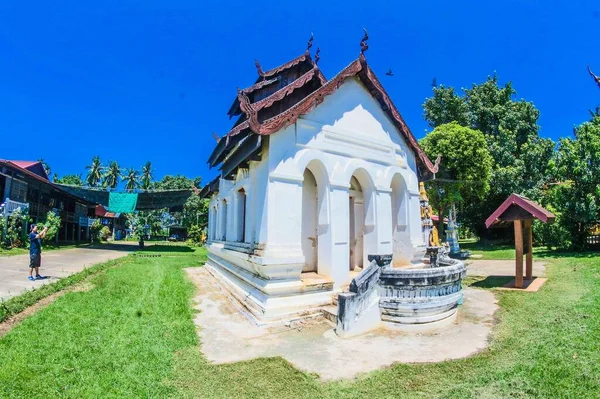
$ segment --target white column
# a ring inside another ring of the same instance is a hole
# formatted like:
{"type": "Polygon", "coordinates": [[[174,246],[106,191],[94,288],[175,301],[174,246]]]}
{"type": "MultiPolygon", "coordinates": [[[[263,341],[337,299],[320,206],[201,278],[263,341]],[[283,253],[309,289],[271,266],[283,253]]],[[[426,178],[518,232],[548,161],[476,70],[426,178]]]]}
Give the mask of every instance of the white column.
{"type": "Polygon", "coordinates": [[[301,248],[302,186],[302,177],[297,178],[270,179],[267,189],[268,196],[267,225],[267,236],[265,252],[269,256],[303,256],[301,248]]]}
{"type": "Polygon", "coordinates": [[[332,183],[330,195],[331,223],[330,229],[331,239],[331,251],[330,255],[331,263],[324,265],[325,267],[322,273],[331,277],[334,281],[334,288],[338,288],[347,283],[349,279],[350,248],[349,243],[350,232],[349,229],[349,184],[341,184],[337,185],[332,183]]]}
{"type": "Polygon", "coordinates": [[[376,192],[377,204],[376,224],[378,241],[377,246],[377,253],[368,255],[379,255],[392,254],[392,202],[391,197],[392,190],[389,188],[378,188],[376,192]]]}
{"type": "MultiPolygon", "coordinates": [[[[407,222],[410,233],[410,237],[413,247],[425,245],[423,238],[421,221],[420,212],[420,207],[419,192],[410,190],[407,197],[408,201],[407,208],[408,218],[407,222]]],[[[439,216],[443,218],[443,215],[439,216]]]]}

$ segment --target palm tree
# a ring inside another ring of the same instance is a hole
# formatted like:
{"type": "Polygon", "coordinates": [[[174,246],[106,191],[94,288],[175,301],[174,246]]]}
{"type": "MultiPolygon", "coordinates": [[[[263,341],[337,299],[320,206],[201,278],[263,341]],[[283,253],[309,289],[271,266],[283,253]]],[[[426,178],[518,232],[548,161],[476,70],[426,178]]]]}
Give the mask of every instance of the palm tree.
{"type": "Polygon", "coordinates": [[[130,168],[126,175],[123,176],[123,182],[125,182],[125,188],[130,191],[131,191],[138,187],[139,186],[138,177],[138,172],[133,169],[134,168],[130,168]]]}
{"type": "Polygon", "coordinates": [[[153,180],[151,163],[149,160],[144,166],[142,169],[141,178],[140,177],[141,182],[141,186],[144,190],[148,190],[150,187],[152,179],[153,180]]]}
{"type": "Polygon", "coordinates": [[[103,187],[108,188],[115,189],[119,182],[119,178],[121,177],[120,168],[116,161],[112,161],[109,167],[103,177],[103,187]]]}
{"type": "Polygon", "coordinates": [[[99,156],[94,156],[92,159],[92,164],[86,167],[89,171],[86,179],[86,183],[91,187],[96,187],[102,179],[102,166],[101,161],[99,156]]]}

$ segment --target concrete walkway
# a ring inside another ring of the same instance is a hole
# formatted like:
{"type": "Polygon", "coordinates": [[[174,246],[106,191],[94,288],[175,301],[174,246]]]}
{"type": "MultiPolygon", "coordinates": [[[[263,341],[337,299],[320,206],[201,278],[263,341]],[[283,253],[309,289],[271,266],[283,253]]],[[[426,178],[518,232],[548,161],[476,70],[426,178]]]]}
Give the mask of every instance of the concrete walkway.
{"type": "Polygon", "coordinates": [[[185,269],[191,279],[198,288],[195,308],[200,311],[195,318],[201,343],[201,350],[208,360],[216,364],[242,361],[263,357],[282,356],[298,368],[307,372],[316,373],[324,380],[351,379],[361,374],[392,365],[397,362],[408,363],[438,362],[450,359],[458,359],[472,355],[486,348],[493,323],[493,315],[498,307],[493,294],[486,290],[466,288],[463,306],[459,307],[457,319],[450,325],[427,332],[410,332],[376,330],[360,336],[344,339],[337,336],[330,323],[321,319],[284,325],[261,327],[252,324],[223,293],[206,269],[197,267],[185,269]]]}
{"type": "Polygon", "coordinates": [[[0,299],[4,300],[18,295],[27,290],[51,283],[61,278],[80,271],[92,265],[125,256],[130,252],[137,250],[137,243],[108,244],[86,247],[42,252],[42,265],[40,269],[40,275],[49,277],[44,280],[28,281],[29,265],[29,255],[21,255],[0,257],[0,299]]]}

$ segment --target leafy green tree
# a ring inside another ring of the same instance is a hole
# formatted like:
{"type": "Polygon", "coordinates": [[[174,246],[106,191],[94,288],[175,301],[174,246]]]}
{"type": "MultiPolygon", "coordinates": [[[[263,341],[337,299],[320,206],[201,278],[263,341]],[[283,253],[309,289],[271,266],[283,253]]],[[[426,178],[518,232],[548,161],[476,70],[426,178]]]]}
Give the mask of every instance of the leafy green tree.
{"type": "Polygon", "coordinates": [[[151,162],[149,160],[144,166],[142,169],[141,178],[141,188],[145,190],[148,190],[151,186],[153,178],[153,174],[151,162]]]}
{"type": "Polygon", "coordinates": [[[482,132],[493,160],[489,193],[480,201],[463,203],[463,212],[468,222],[480,236],[484,230],[483,223],[493,210],[513,192],[538,199],[541,194],[541,190],[548,179],[548,163],[552,156],[555,144],[552,140],[539,137],[539,112],[531,102],[515,99],[515,91],[510,82],[499,87],[498,78],[494,75],[481,84],[474,84],[470,89],[463,89],[464,95],[457,94],[452,87],[441,86],[434,88],[434,95],[424,102],[424,117],[433,128],[455,120],[459,124],[482,132]]]}
{"type": "Polygon", "coordinates": [[[61,220],[60,216],[53,211],[49,211],[46,216],[46,219],[43,225],[48,228],[46,235],[43,239],[44,243],[52,242],[55,238],[59,231],[61,224],[61,220]]]}
{"type": "Polygon", "coordinates": [[[132,168],[130,168],[125,176],[123,176],[123,181],[125,184],[125,188],[130,191],[131,191],[139,187],[138,176],[138,172],[136,171],[132,168]]]}
{"type": "Polygon", "coordinates": [[[61,178],[55,173],[53,176],[53,182],[55,183],[67,185],[78,186],[82,186],[84,185],[84,181],[82,180],[81,175],[72,174],[66,175],[61,178]]]}
{"type": "MultiPolygon", "coordinates": [[[[182,225],[189,228],[194,225],[198,225],[204,228],[208,223],[208,200],[201,200],[196,194],[192,194],[186,202],[181,212],[173,212],[172,214],[177,221],[182,225]]],[[[159,190],[177,190],[197,188],[201,189],[201,178],[197,177],[193,179],[188,178],[182,175],[165,175],[163,179],[154,183],[152,188],[159,190]]]]}
{"type": "Polygon", "coordinates": [[[88,173],[86,178],[86,182],[88,186],[93,187],[97,187],[102,180],[103,175],[102,170],[102,166],[101,161],[99,156],[93,156],[91,165],[86,166],[86,169],[88,169],[88,173]]]}
{"type": "Polygon", "coordinates": [[[103,187],[106,188],[115,189],[118,185],[121,174],[120,167],[116,161],[112,161],[106,172],[103,177],[103,187]]]}
{"type": "Polygon", "coordinates": [[[437,127],[419,142],[428,157],[434,157],[438,154],[444,154],[436,179],[427,183],[428,195],[432,205],[437,210],[440,217],[439,231],[443,232],[442,224],[445,213],[453,204],[461,204],[463,200],[478,201],[485,197],[490,188],[490,182],[493,160],[489,152],[484,135],[479,131],[464,127],[455,122],[451,122],[437,127]]]}
{"type": "Polygon", "coordinates": [[[591,120],[582,124],[574,129],[574,138],[564,138],[560,140],[556,155],[550,165],[554,178],[559,184],[555,185],[552,201],[554,206],[561,211],[560,223],[563,228],[570,232],[573,248],[580,249],[586,247],[586,239],[589,228],[600,220],[600,114],[598,110],[592,116],[591,120]]]}

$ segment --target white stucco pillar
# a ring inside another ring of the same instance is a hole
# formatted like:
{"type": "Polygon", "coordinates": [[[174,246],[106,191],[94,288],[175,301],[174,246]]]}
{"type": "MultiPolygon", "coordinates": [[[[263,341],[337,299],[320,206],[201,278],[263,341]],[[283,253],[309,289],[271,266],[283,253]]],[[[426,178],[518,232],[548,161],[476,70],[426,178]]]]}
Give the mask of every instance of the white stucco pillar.
{"type": "Polygon", "coordinates": [[[410,190],[408,196],[409,200],[408,207],[408,223],[410,234],[411,244],[415,247],[425,245],[423,238],[421,221],[420,212],[420,200],[418,189],[416,190],[410,190]]]}
{"type": "Polygon", "coordinates": [[[286,178],[278,177],[274,177],[269,179],[267,190],[268,195],[267,226],[267,235],[265,251],[265,256],[277,256],[294,257],[303,256],[301,248],[302,204],[302,177],[291,176],[286,178]]]}
{"type": "Polygon", "coordinates": [[[330,270],[324,270],[319,273],[327,275],[334,280],[334,288],[339,288],[349,282],[350,251],[349,240],[350,235],[349,224],[349,184],[333,184],[332,182],[330,195],[331,223],[331,256],[330,254],[331,263],[324,265],[330,270]]]}
{"type": "Polygon", "coordinates": [[[392,254],[392,202],[391,198],[392,190],[389,188],[378,187],[376,194],[377,205],[376,208],[377,212],[376,217],[377,236],[378,240],[377,245],[377,254],[367,254],[369,255],[377,255],[392,254]]]}

